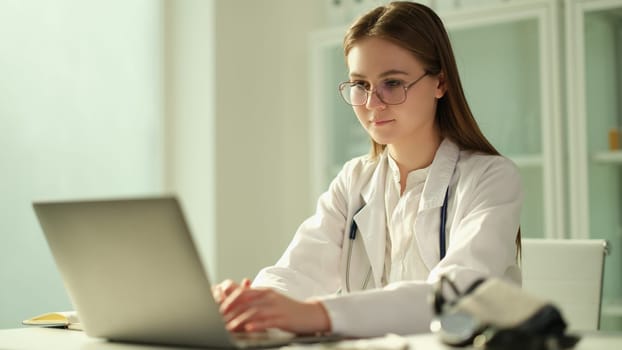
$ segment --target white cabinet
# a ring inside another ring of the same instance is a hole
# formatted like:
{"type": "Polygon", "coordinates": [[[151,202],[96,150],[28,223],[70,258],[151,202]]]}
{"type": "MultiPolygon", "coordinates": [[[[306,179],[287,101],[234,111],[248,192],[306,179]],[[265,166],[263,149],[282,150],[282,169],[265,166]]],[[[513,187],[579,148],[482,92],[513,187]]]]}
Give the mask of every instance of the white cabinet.
{"type": "MultiPolygon", "coordinates": [[[[622,291],[622,151],[608,149],[608,132],[622,128],[622,0],[508,0],[470,3],[464,1],[459,8],[437,8],[449,31],[467,98],[484,133],[501,153],[515,161],[521,171],[525,192],[525,202],[520,220],[523,237],[580,238],[605,238],[610,242],[612,253],[607,257],[604,296],[606,305],[602,312],[617,317],[622,291]]],[[[345,161],[368,152],[370,143],[351,108],[341,101],[337,92],[337,83],[348,78],[341,43],[347,27],[343,26],[316,32],[311,36],[312,62],[312,128],[314,183],[314,194],[318,195],[325,190],[345,161]]]]}
{"type": "Polygon", "coordinates": [[[622,122],[622,0],[616,0],[566,0],[566,29],[568,144],[569,211],[570,233],[574,238],[603,238],[609,241],[612,253],[606,258],[604,296],[607,303],[603,308],[604,315],[617,318],[618,328],[622,328],[622,161],[622,151],[614,149],[609,145],[609,133],[615,130],[620,134],[622,122]]]}
{"type": "Polygon", "coordinates": [[[558,9],[555,1],[517,1],[488,7],[445,13],[441,13],[451,38],[467,98],[483,132],[501,153],[510,158],[519,166],[525,187],[525,200],[521,220],[523,237],[562,237],[565,231],[562,206],[556,204],[564,202],[561,139],[562,127],[560,105],[559,68],[558,31],[558,9]]]}

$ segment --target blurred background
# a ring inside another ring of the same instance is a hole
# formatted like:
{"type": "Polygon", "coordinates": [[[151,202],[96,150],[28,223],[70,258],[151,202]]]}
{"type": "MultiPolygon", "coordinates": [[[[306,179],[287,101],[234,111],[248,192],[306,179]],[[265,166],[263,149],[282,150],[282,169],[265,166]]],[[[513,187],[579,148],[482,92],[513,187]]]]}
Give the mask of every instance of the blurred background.
{"type": "MultiPolygon", "coordinates": [[[[350,108],[338,99],[336,84],[348,78],[340,44],[347,26],[357,15],[385,1],[373,0],[0,0],[0,281],[0,328],[19,328],[21,320],[45,312],[72,309],[32,209],[32,201],[75,199],[112,198],[174,194],[180,199],[212,280],[252,278],[261,267],[274,263],[286,247],[300,222],[313,213],[315,201],[345,161],[368,151],[368,142],[350,108]]],[[[526,190],[526,201],[521,220],[523,236],[539,238],[606,238],[612,248],[605,267],[603,329],[622,329],[622,223],[622,153],[618,139],[622,122],[622,0],[422,0],[441,15],[450,33],[467,96],[482,129],[497,148],[519,165],[526,190]]]]}

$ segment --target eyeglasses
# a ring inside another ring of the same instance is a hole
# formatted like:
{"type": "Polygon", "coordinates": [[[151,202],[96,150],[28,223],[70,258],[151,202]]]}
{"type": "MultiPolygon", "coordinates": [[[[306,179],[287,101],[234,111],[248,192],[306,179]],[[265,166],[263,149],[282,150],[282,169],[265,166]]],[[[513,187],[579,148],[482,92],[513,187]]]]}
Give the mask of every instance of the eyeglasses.
{"type": "Polygon", "coordinates": [[[366,104],[372,93],[376,93],[381,102],[388,105],[397,105],[405,102],[407,97],[407,90],[428,75],[426,71],[424,74],[412,82],[408,84],[398,80],[387,80],[382,82],[379,86],[372,90],[368,90],[363,82],[357,81],[348,81],[340,83],[338,87],[341,96],[346,103],[353,106],[361,106],[366,104]]]}

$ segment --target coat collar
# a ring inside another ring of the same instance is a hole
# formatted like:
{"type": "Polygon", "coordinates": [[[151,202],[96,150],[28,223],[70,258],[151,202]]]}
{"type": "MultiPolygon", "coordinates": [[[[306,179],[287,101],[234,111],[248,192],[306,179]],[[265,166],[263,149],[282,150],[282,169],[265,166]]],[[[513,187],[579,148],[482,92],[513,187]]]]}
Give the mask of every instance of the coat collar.
{"type": "MultiPolygon", "coordinates": [[[[378,160],[371,178],[362,188],[360,193],[363,203],[360,209],[353,217],[359,229],[372,269],[372,274],[377,287],[381,284],[385,256],[386,238],[386,218],[384,204],[384,198],[386,175],[388,168],[388,154],[385,150],[378,160]]],[[[441,207],[459,156],[459,147],[449,139],[444,139],[438,149],[430,168],[423,191],[418,211],[441,207]]]]}
{"type": "MultiPolygon", "coordinates": [[[[420,209],[427,209],[441,207],[445,196],[445,193],[450,184],[451,178],[454,172],[459,156],[460,149],[454,142],[446,137],[441,143],[436,153],[430,168],[423,191],[421,200],[420,209]]],[[[364,204],[369,203],[378,197],[384,198],[384,183],[386,179],[386,173],[388,165],[388,151],[386,150],[381,154],[370,181],[362,188],[361,193],[364,204]]]]}
{"type": "Polygon", "coordinates": [[[442,142],[437,151],[430,167],[430,170],[424,186],[419,208],[421,210],[441,207],[442,205],[459,157],[460,149],[454,142],[446,138],[442,142]]]}
{"type": "Polygon", "coordinates": [[[384,191],[384,185],[386,178],[386,173],[388,170],[388,159],[387,161],[388,154],[387,149],[380,155],[373,173],[372,176],[365,186],[361,189],[361,196],[365,204],[371,202],[374,198],[383,197],[384,191]],[[380,196],[378,195],[380,191],[380,196]]]}

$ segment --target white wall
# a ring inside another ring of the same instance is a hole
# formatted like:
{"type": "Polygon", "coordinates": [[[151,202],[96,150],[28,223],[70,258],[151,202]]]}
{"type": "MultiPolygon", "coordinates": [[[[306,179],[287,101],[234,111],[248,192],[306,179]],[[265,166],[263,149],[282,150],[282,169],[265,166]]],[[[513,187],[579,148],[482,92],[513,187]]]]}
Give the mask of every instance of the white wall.
{"type": "Polygon", "coordinates": [[[71,308],[31,207],[32,200],[137,195],[158,192],[163,189],[163,98],[162,14],[160,2],[151,0],[111,1],[56,0],[36,1],[28,0],[20,1],[0,0],[0,309],[0,328],[17,327],[22,319],[39,313],[71,308]]]}
{"type": "Polygon", "coordinates": [[[166,188],[180,195],[192,230],[213,281],[231,278],[253,277],[260,268],[275,262],[304,218],[312,213],[310,203],[309,89],[309,32],[323,25],[323,2],[307,0],[235,0],[219,1],[188,0],[165,2],[166,24],[167,158],[169,163],[166,188]]]}
{"type": "Polygon", "coordinates": [[[298,226],[314,210],[309,205],[311,192],[309,90],[309,31],[323,26],[324,2],[304,0],[273,0],[269,1],[230,0],[216,2],[216,112],[215,117],[216,135],[216,166],[218,278],[231,278],[254,277],[259,268],[274,263],[281,254],[298,226]]]}
{"type": "Polygon", "coordinates": [[[22,1],[0,0],[0,214],[0,328],[17,327],[22,319],[43,312],[67,309],[71,307],[31,208],[31,200],[91,197],[111,197],[170,192],[180,195],[201,253],[205,256],[213,279],[252,277],[260,267],[275,262],[301,221],[311,213],[310,200],[308,31],[322,26],[323,2],[303,0],[154,1],[148,0],[116,1],[76,0],[22,1]]]}
{"type": "Polygon", "coordinates": [[[176,193],[181,200],[190,227],[200,252],[206,262],[211,279],[216,279],[217,260],[215,231],[217,220],[215,214],[215,177],[214,168],[216,148],[214,118],[215,102],[215,88],[214,43],[215,39],[214,22],[214,0],[194,0],[174,1],[165,1],[164,9],[166,21],[165,39],[166,113],[166,145],[167,155],[166,186],[168,191],[176,193]]]}

